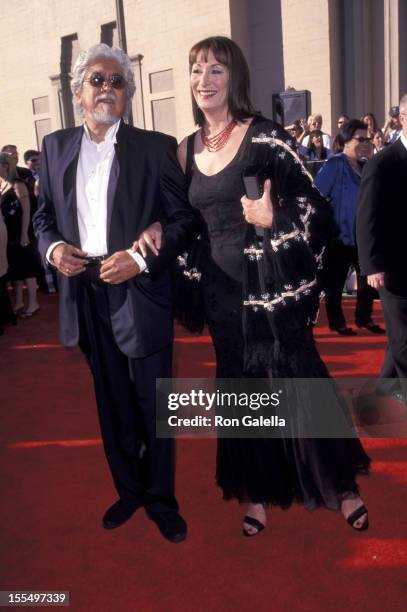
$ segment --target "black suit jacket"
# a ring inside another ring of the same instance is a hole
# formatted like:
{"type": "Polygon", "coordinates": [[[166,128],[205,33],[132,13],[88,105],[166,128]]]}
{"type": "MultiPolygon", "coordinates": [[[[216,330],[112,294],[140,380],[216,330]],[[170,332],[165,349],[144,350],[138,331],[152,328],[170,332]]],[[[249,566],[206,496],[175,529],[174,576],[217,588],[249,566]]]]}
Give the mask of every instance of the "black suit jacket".
{"type": "Polygon", "coordinates": [[[386,286],[396,292],[404,287],[407,288],[406,264],[407,260],[407,203],[406,188],[407,166],[407,151],[400,139],[378,153],[366,164],[363,174],[359,193],[356,226],[358,251],[361,269],[362,273],[367,275],[382,272],[386,274],[386,286]]]}
{"type": "MultiPolygon", "coordinates": [[[[143,357],[157,351],[172,342],[173,333],[172,310],[172,286],[169,265],[177,254],[185,249],[198,233],[198,223],[187,199],[184,175],[176,158],[176,141],[172,137],[131,127],[122,122],[117,133],[116,153],[110,175],[107,198],[107,242],[109,255],[129,248],[143,230],[155,221],[162,220],[164,225],[163,244],[158,257],[149,252],[146,259],[149,271],[118,285],[107,285],[112,327],[116,341],[122,352],[131,357],[143,357]]],[[[80,248],[76,198],[76,173],[84,127],[56,131],[44,138],[41,160],[39,209],[34,217],[34,225],[38,238],[41,255],[45,258],[48,247],[55,241],[62,240],[80,248]]],[[[69,278],[59,274],[60,306],[60,334],[62,343],[70,347],[79,341],[77,302],[78,277],[69,278]]]]}

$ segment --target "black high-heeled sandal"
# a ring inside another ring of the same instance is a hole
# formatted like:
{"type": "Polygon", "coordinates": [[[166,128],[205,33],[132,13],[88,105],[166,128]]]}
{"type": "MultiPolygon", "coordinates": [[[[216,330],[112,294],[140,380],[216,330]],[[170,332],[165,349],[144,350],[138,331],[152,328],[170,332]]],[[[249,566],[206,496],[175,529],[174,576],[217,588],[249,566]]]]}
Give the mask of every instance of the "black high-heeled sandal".
{"type": "Polygon", "coordinates": [[[359,531],[363,531],[368,529],[369,525],[368,515],[368,511],[364,504],[350,514],[346,519],[349,524],[354,530],[359,531]],[[355,526],[356,521],[366,513],[366,519],[363,524],[359,527],[355,526]]]}
{"type": "Polygon", "coordinates": [[[258,530],[255,532],[251,532],[247,531],[244,527],[242,527],[242,531],[243,535],[247,537],[251,537],[256,535],[260,533],[265,527],[265,525],[258,520],[253,517],[246,515],[243,520],[243,523],[246,523],[256,528],[258,530]]]}

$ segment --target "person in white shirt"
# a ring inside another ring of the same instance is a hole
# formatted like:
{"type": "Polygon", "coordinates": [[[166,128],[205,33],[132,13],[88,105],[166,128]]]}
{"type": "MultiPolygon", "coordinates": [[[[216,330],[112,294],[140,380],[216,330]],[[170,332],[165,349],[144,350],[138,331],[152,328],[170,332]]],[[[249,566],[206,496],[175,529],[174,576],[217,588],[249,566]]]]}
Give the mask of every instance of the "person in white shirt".
{"type": "MultiPolygon", "coordinates": [[[[315,130],[322,130],[322,122],[323,122],[321,114],[313,114],[308,117],[308,127],[309,133],[315,130]]],[[[330,135],[324,132],[322,132],[323,142],[323,146],[327,149],[332,149],[332,140],[330,135]]],[[[304,137],[301,144],[307,148],[308,146],[310,136],[309,134],[304,137]]]]}
{"type": "Polygon", "coordinates": [[[171,273],[169,267],[176,255],[183,252],[198,232],[198,223],[187,199],[184,176],[176,158],[176,141],[172,137],[131,127],[122,120],[129,112],[135,88],[130,59],[120,50],[101,43],[81,53],[74,68],[71,86],[77,110],[84,118],[84,126],[57,131],[45,137],[41,156],[39,208],[34,219],[41,255],[58,270],[60,297],[60,336],[66,346],[79,345],[90,366],[93,376],[104,448],[119,498],[103,515],[103,528],[118,528],[143,506],[164,537],[174,543],[184,540],[187,532],[186,523],[179,513],[174,491],[174,441],[155,436],[155,408],[156,378],[170,378],[173,334],[171,273]],[[163,225],[162,245],[158,237],[154,248],[145,257],[131,251],[131,246],[148,228],[154,238],[154,223],[159,222],[163,225]]]}

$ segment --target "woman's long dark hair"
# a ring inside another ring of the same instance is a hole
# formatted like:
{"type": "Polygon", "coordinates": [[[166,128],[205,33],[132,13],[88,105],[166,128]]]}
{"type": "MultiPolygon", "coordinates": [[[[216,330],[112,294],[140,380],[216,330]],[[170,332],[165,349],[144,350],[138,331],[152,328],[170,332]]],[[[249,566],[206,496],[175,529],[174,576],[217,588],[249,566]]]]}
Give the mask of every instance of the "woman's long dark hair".
{"type": "Polygon", "coordinates": [[[369,112],[366,112],[360,119],[361,121],[367,125],[367,123],[365,120],[366,116],[367,117],[371,118],[373,124],[373,128],[372,130],[374,134],[378,129],[378,123],[373,113],[369,112]]]}
{"type": "Polygon", "coordinates": [[[322,145],[321,150],[321,157],[318,159],[325,160],[327,159],[327,151],[323,143],[322,136],[323,138],[323,132],[320,130],[314,130],[310,132],[309,137],[307,149],[309,154],[312,152],[316,153],[316,149],[314,144],[312,141],[313,137],[318,136],[322,137],[321,138],[322,145]]]}
{"type": "MultiPolygon", "coordinates": [[[[229,72],[229,82],[228,103],[229,111],[235,121],[242,121],[260,113],[255,111],[250,99],[250,78],[249,69],[245,58],[241,50],[237,44],[229,38],[221,36],[214,36],[202,40],[194,45],[190,51],[189,56],[189,67],[191,72],[193,64],[197,61],[198,54],[202,53],[206,62],[209,51],[211,51],[218,62],[226,66],[229,72]]],[[[197,104],[192,94],[192,105],[194,120],[201,128],[205,123],[205,119],[204,114],[197,104]]]]}

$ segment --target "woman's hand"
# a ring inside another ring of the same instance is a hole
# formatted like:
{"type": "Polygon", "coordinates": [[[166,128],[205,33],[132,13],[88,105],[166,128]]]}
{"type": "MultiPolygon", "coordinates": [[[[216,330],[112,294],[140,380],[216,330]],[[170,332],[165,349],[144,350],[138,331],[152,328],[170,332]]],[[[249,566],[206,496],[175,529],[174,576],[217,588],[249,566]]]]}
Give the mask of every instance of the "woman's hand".
{"type": "Polygon", "coordinates": [[[300,123],[301,128],[304,133],[309,133],[309,127],[306,118],[301,118],[300,123]]]}
{"type": "Polygon", "coordinates": [[[146,257],[147,253],[147,247],[151,250],[153,254],[157,256],[161,247],[162,241],[162,227],[160,222],[155,222],[146,229],[132,245],[132,249],[135,253],[135,251],[139,250],[144,258],[146,257]]]}
{"type": "Polygon", "coordinates": [[[271,228],[273,221],[273,205],[271,197],[271,180],[267,179],[264,184],[264,192],[261,198],[257,200],[251,200],[245,196],[240,199],[243,207],[243,212],[246,222],[263,228],[271,228]]]}
{"type": "Polygon", "coordinates": [[[21,234],[20,241],[20,245],[23,247],[25,247],[29,245],[30,243],[29,238],[27,233],[23,232],[21,234]]]}

